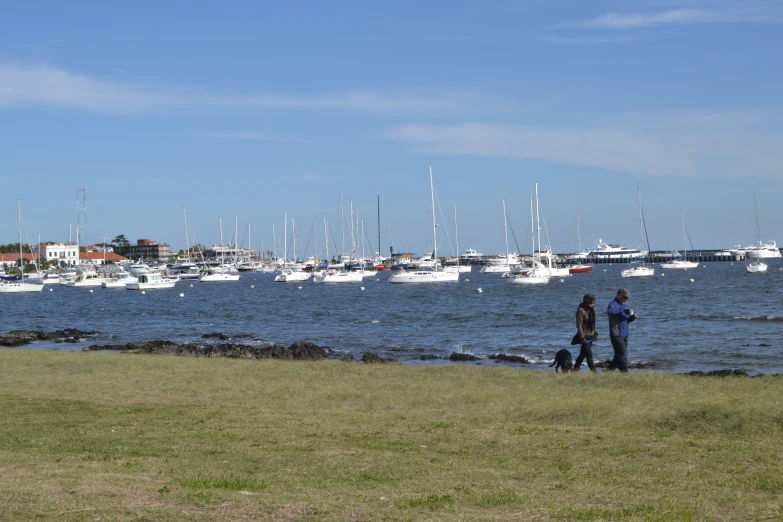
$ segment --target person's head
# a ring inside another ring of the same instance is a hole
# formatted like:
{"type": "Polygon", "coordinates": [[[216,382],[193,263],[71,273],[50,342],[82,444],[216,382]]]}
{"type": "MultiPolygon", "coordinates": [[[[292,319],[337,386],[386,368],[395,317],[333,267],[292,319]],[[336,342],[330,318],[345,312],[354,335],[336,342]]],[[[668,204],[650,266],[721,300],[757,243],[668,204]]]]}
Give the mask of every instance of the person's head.
{"type": "Polygon", "coordinates": [[[596,300],[595,296],[591,293],[588,293],[583,296],[583,301],[582,301],[585,306],[592,306],[595,304],[596,300]]]}
{"type": "Polygon", "coordinates": [[[617,295],[616,298],[618,302],[625,303],[630,297],[631,296],[629,290],[625,288],[621,288],[617,291],[617,295]]]}

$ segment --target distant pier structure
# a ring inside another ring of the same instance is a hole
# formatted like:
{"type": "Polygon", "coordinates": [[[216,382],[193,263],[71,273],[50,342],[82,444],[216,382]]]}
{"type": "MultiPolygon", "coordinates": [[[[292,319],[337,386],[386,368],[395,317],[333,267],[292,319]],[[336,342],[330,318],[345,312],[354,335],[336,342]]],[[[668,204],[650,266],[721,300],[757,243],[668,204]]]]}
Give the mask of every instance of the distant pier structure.
{"type": "MultiPolygon", "coordinates": [[[[716,262],[720,261],[741,262],[746,260],[746,256],[744,252],[732,252],[725,250],[715,249],[713,250],[698,250],[693,252],[689,251],[686,257],[687,261],[706,262],[716,262]]],[[[677,256],[665,251],[653,251],[644,258],[644,262],[660,263],[682,258],[682,255],[677,256]]],[[[616,259],[593,257],[589,257],[584,261],[595,264],[616,264],[627,263],[629,259],[616,259]]],[[[559,259],[567,260],[570,254],[558,254],[559,259]]],[[[641,261],[641,258],[636,259],[641,261]]]]}

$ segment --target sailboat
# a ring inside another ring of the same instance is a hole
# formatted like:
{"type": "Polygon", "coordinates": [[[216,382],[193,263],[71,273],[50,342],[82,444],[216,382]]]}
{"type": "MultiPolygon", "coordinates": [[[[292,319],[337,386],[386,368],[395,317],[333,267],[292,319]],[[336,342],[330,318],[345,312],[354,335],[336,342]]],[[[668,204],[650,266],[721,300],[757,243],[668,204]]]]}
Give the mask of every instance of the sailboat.
{"type": "Polygon", "coordinates": [[[428,283],[459,282],[459,272],[447,272],[439,269],[439,265],[437,255],[436,220],[434,200],[434,189],[431,165],[429,169],[431,195],[432,213],[433,247],[433,252],[432,256],[435,261],[435,264],[432,270],[425,270],[407,271],[403,269],[400,270],[389,278],[389,282],[394,284],[411,283],[428,283]]]}
{"type": "MultiPolygon", "coordinates": [[[[467,273],[472,271],[472,265],[466,264],[460,264],[460,259],[457,255],[455,265],[448,265],[444,267],[444,271],[449,271],[462,273],[463,272],[467,273]]],[[[454,205],[455,231],[456,250],[458,254],[459,251],[459,243],[457,213],[457,207],[455,202],[454,205]]]]}
{"type": "Polygon", "coordinates": [[[533,209],[533,198],[531,193],[530,201],[531,221],[531,237],[532,255],[530,259],[531,267],[520,273],[508,278],[510,284],[519,285],[531,285],[548,284],[550,277],[549,269],[545,266],[536,258],[534,222],[533,209]]]}
{"type": "MultiPolygon", "coordinates": [[[[746,267],[747,273],[759,273],[766,272],[768,267],[766,263],[761,260],[761,257],[757,257],[755,261],[750,262],[746,267]]],[[[754,205],[755,225],[756,241],[756,245],[761,245],[759,230],[758,219],[758,213],[756,199],[756,193],[754,188],[754,205]]]]}
{"type": "Polygon", "coordinates": [[[40,292],[44,286],[42,283],[37,284],[25,282],[24,269],[24,262],[22,240],[21,200],[18,201],[19,243],[20,265],[20,278],[18,281],[4,280],[0,279],[0,293],[17,293],[40,292]]]}
{"type": "Polygon", "coordinates": [[[578,261],[575,265],[570,265],[568,269],[570,274],[579,273],[590,273],[593,269],[593,265],[589,264],[583,264],[581,254],[582,254],[581,247],[580,225],[580,221],[579,204],[577,199],[576,205],[577,209],[577,256],[575,257],[578,261]]]}
{"type": "Polygon", "coordinates": [[[499,254],[494,258],[488,258],[488,264],[481,268],[480,273],[499,273],[504,274],[509,272],[518,267],[519,261],[517,254],[510,254],[508,248],[507,221],[507,215],[506,211],[505,200],[502,200],[503,205],[504,217],[505,249],[505,257],[499,254]]]}
{"type": "MultiPolygon", "coordinates": [[[[202,270],[198,280],[200,282],[214,282],[237,281],[241,278],[238,273],[233,273],[230,266],[226,264],[225,257],[225,249],[223,243],[223,235],[222,218],[220,218],[221,262],[221,266],[206,268],[202,270]]],[[[236,241],[236,224],[235,227],[235,253],[237,250],[236,241]]]]}
{"type": "MultiPolygon", "coordinates": [[[[654,276],[654,268],[645,265],[643,256],[642,261],[635,262],[631,262],[631,266],[621,272],[621,276],[625,278],[636,277],[647,277],[654,276]]],[[[638,189],[638,197],[640,217],[640,244],[644,245],[645,231],[645,226],[640,193],[640,189],[638,189]]],[[[648,252],[649,254],[649,241],[647,241],[648,252]]]]}
{"type": "Polygon", "coordinates": [[[684,215],[681,208],[681,217],[683,237],[684,247],[684,253],[682,258],[663,263],[661,263],[659,267],[668,269],[670,268],[679,269],[698,268],[700,262],[694,261],[687,261],[687,248],[686,235],[684,223],[684,215]]]}

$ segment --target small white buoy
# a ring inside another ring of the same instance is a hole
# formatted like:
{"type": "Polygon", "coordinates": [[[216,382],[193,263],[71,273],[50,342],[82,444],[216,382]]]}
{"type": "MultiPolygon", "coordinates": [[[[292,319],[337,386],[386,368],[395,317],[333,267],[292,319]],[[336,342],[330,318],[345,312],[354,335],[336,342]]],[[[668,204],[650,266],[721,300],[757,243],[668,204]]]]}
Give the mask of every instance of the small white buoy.
{"type": "Polygon", "coordinates": [[[603,268],[603,272],[606,272],[608,270],[604,269],[603,268]]]}
{"type": "Polygon", "coordinates": [[[296,288],[301,289],[302,289],[302,286],[299,286],[296,288]]]}
{"type": "Polygon", "coordinates": [[[378,278],[376,278],[376,281],[380,281],[380,279],[378,278]]]}
{"type": "Polygon", "coordinates": [[[734,263],[733,262],[729,264],[733,265],[731,266],[733,266],[734,263]]]}
{"type": "Polygon", "coordinates": [[[359,288],[361,289],[359,290],[364,291],[365,289],[365,287],[363,286],[359,288]]]}
{"type": "Polygon", "coordinates": [[[193,286],[193,284],[191,284],[188,286],[192,288],[193,286]]]}
{"type": "Polygon", "coordinates": [[[482,287],[481,289],[480,287],[476,289],[477,294],[478,293],[482,293],[483,292],[482,287]]]}
{"type": "Polygon", "coordinates": [[[250,285],[250,287],[252,290],[255,286],[256,285],[250,285]]]}
{"type": "Polygon", "coordinates": [[[660,277],[664,277],[665,274],[663,273],[659,274],[662,276],[660,277]]]}
{"type": "Polygon", "coordinates": [[[779,267],[778,269],[779,271],[783,271],[783,268],[779,267]]]}
{"type": "Polygon", "coordinates": [[[179,297],[184,297],[185,294],[183,293],[179,293],[179,297]]]}
{"type": "Polygon", "coordinates": [[[563,283],[564,281],[565,280],[561,278],[559,281],[559,282],[563,283]]]}
{"type": "Polygon", "coordinates": [[[467,282],[471,281],[469,279],[465,279],[466,283],[467,282]]]}
{"type": "Polygon", "coordinates": [[[694,278],[690,278],[689,281],[693,283],[694,282],[694,278]]]}
{"type": "Polygon", "coordinates": [[[142,289],[140,293],[143,295],[144,295],[147,293],[143,290],[142,289]]]}
{"type": "Polygon", "coordinates": [[[53,290],[53,288],[49,288],[49,291],[52,292],[53,290]]]}
{"type": "Polygon", "coordinates": [[[93,293],[93,289],[90,289],[89,292],[92,293],[93,293]]]}

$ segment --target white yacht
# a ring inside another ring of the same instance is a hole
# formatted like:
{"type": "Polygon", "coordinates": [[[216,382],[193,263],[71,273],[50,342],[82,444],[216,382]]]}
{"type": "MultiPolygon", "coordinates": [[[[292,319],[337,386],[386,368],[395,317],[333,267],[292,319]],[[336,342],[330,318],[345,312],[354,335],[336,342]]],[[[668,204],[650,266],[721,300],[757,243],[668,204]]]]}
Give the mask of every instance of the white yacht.
{"type": "Polygon", "coordinates": [[[283,268],[280,274],[275,277],[274,282],[301,282],[309,280],[313,275],[311,272],[299,270],[295,270],[291,268],[283,268]]]}
{"type": "Polygon", "coordinates": [[[632,262],[631,267],[622,271],[621,276],[625,278],[638,277],[647,277],[654,276],[654,269],[639,262],[632,262]]]}
{"type": "Polygon", "coordinates": [[[178,280],[178,279],[165,277],[159,273],[148,273],[139,275],[136,282],[129,282],[125,285],[125,289],[132,290],[163,289],[173,288],[178,280]]]}
{"type": "Polygon", "coordinates": [[[362,271],[343,271],[330,269],[319,272],[313,276],[313,282],[318,284],[327,283],[359,283],[363,281],[362,271]]]}
{"type": "Polygon", "coordinates": [[[138,282],[138,278],[126,273],[125,274],[105,280],[103,281],[101,286],[104,288],[126,288],[127,283],[133,283],[138,282]]]}
{"type": "Polygon", "coordinates": [[[743,249],[748,259],[770,259],[783,257],[774,240],[764,243],[758,242],[754,245],[748,246],[743,249]]]}
{"type": "Polygon", "coordinates": [[[75,278],[66,282],[64,286],[73,287],[101,287],[104,280],[105,279],[100,277],[94,268],[90,266],[77,270],[75,278]]]}
{"type": "Polygon", "coordinates": [[[607,260],[628,261],[640,259],[644,258],[649,252],[636,249],[630,249],[620,245],[614,244],[608,244],[599,239],[597,245],[590,251],[589,256],[590,258],[598,260],[607,260]]]}
{"type": "Polygon", "coordinates": [[[460,261],[468,263],[476,263],[480,262],[483,258],[483,254],[469,247],[460,257],[460,261]]]}
{"type": "Polygon", "coordinates": [[[200,282],[216,282],[239,281],[240,277],[239,273],[234,273],[228,266],[219,266],[217,267],[212,267],[201,270],[198,280],[200,282]]]}

